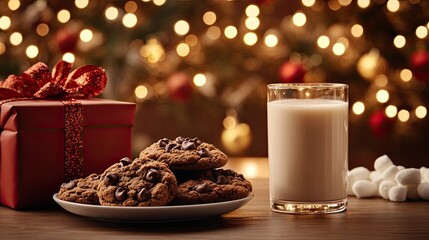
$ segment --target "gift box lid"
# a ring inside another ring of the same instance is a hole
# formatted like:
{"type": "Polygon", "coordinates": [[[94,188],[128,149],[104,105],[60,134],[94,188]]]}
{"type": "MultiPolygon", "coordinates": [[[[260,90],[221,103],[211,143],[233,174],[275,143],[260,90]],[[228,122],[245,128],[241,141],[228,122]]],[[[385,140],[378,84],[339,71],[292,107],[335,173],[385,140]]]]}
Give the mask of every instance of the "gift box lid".
{"type": "MultiPolygon", "coordinates": [[[[15,130],[20,129],[60,129],[64,128],[64,102],[57,100],[23,100],[21,101],[13,101],[5,103],[1,105],[0,120],[0,125],[1,129],[15,130]]],[[[84,127],[101,126],[110,126],[123,125],[132,126],[134,121],[134,115],[135,103],[124,102],[104,99],[93,98],[89,99],[79,99],[78,101],[83,105],[84,127]]]]}

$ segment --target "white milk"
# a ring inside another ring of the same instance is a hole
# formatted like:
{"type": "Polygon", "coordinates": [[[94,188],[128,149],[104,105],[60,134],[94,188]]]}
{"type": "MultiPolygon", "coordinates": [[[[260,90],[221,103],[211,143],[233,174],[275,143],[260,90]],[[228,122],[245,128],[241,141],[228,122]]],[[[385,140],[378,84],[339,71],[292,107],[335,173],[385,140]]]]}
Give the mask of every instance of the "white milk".
{"type": "Polygon", "coordinates": [[[339,100],[317,99],[290,99],[269,102],[267,106],[268,112],[268,129],[270,177],[270,194],[272,200],[315,202],[344,199],[346,197],[348,150],[348,103],[339,100]]]}

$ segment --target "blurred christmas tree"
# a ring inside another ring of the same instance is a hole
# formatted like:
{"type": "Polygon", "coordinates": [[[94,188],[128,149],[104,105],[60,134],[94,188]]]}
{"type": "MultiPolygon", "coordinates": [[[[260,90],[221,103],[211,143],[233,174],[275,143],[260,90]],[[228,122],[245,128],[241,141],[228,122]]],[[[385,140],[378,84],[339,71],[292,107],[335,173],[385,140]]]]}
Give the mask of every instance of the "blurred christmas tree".
{"type": "Polygon", "coordinates": [[[232,155],[266,156],[266,84],[274,82],[342,82],[350,85],[350,165],[370,165],[376,156],[387,153],[397,162],[409,166],[420,166],[426,158],[424,151],[429,134],[427,111],[429,91],[426,86],[429,81],[429,52],[425,49],[428,42],[429,1],[411,0],[406,1],[390,0],[328,0],[276,1],[272,0],[238,1],[174,1],[164,0],[104,1],[82,0],[69,1],[51,0],[2,0],[0,11],[0,79],[4,79],[10,74],[18,74],[37,61],[44,61],[51,67],[60,57],[76,66],[87,64],[101,65],[108,72],[109,82],[103,97],[138,102],[138,109],[134,135],[134,147],[136,152],[161,137],[196,136],[219,146],[232,155]]]}

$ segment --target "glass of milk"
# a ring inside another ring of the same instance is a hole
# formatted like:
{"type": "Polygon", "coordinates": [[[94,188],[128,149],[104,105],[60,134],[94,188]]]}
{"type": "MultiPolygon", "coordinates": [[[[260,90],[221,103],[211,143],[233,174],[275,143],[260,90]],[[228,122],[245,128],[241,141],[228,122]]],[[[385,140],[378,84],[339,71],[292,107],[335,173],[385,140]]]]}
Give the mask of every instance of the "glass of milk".
{"type": "Polygon", "coordinates": [[[268,145],[270,196],[271,209],[276,212],[299,214],[319,214],[340,212],[346,210],[347,204],[348,137],[348,85],[336,83],[296,83],[286,84],[280,83],[278,84],[268,84],[267,89],[268,145]]]}

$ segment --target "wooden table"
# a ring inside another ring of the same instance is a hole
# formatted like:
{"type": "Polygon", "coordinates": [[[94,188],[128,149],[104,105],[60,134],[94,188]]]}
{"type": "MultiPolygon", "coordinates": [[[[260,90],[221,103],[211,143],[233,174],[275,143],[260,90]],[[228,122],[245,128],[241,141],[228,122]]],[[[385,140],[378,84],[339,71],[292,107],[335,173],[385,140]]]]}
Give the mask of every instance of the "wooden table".
{"type": "Polygon", "coordinates": [[[390,202],[379,198],[371,199],[358,199],[350,196],[348,209],[346,212],[326,215],[291,215],[272,212],[269,207],[268,179],[263,175],[267,176],[267,166],[266,159],[241,159],[227,165],[239,170],[246,169],[252,177],[251,181],[253,185],[255,196],[248,204],[233,212],[221,216],[190,222],[162,223],[115,223],[99,221],[71,214],[58,207],[46,210],[28,211],[16,211],[0,206],[0,239],[383,239],[429,239],[429,201],[418,201],[399,203],[390,202]]]}

